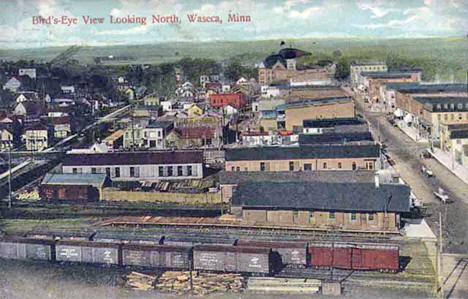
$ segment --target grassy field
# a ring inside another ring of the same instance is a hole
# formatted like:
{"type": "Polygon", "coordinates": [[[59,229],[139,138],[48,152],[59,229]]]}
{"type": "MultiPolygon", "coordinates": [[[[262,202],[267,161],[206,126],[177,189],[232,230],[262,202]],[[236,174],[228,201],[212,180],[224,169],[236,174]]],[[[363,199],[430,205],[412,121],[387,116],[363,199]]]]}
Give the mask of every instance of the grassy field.
{"type": "MultiPolygon", "coordinates": [[[[361,59],[386,60],[395,65],[421,66],[428,73],[427,77],[436,78],[436,73],[441,80],[448,80],[453,78],[458,81],[466,81],[466,71],[468,67],[468,38],[454,38],[397,39],[302,39],[285,41],[295,47],[309,51],[313,54],[308,58],[309,62],[319,59],[339,59],[349,61],[361,59]],[[336,58],[331,54],[336,50],[340,50],[342,55],[336,58]]],[[[263,41],[232,42],[180,43],[171,43],[144,45],[93,47],[82,47],[73,58],[87,64],[93,63],[95,56],[128,56],[132,59],[108,62],[110,64],[138,64],[142,63],[155,64],[175,61],[184,57],[201,58],[209,58],[221,61],[232,58],[237,58],[246,63],[255,63],[260,61],[267,55],[278,51],[280,40],[267,40],[263,41]]],[[[49,61],[67,48],[56,47],[54,48],[0,50],[0,59],[13,61],[22,59],[43,62],[49,61]]]]}

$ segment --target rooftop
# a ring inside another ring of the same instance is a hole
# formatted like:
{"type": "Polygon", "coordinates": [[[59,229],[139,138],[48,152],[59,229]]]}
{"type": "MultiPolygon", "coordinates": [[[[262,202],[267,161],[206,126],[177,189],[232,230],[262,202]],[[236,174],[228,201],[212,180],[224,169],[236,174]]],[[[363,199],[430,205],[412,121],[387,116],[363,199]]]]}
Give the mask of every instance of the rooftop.
{"type": "Polygon", "coordinates": [[[370,132],[364,132],[344,133],[340,133],[330,132],[332,133],[316,134],[299,134],[299,144],[303,145],[316,144],[345,144],[348,142],[354,142],[358,141],[363,142],[369,142],[373,143],[373,139],[370,132]]]}
{"type": "Polygon", "coordinates": [[[455,130],[457,131],[452,131],[450,134],[450,138],[453,139],[468,139],[468,130],[455,130]]]}
{"type": "Polygon", "coordinates": [[[326,128],[338,126],[349,125],[356,125],[363,124],[365,123],[364,119],[359,118],[355,117],[357,118],[344,118],[322,119],[309,119],[303,120],[303,127],[306,128],[326,128]]]}
{"type": "Polygon", "coordinates": [[[251,182],[238,184],[233,195],[232,205],[255,208],[296,209],[305,210],[359,211],[368,212],[388,211],[389,212],[408,212],[410,209],[410,189],[408,186],[399,184],[381,184],[377,188],[374,182],[354,183],[343,182],[339,183],[319,182],[312,183],[308,182],[251,182]],[[288,194],[288,200],[285,200],[285,194],[288,194]]]}
{"type": "Polygon", "coordinates": [[[375,65],[386,65],[386,62],[382,61],[362,61],[360,62],[355,62],[350,65],[354,66],[358,66],[375,65]]]}
{"type": "Polygon", "coordinates": [[[147,126],[147,128],[161,128],[166,129],[170,127],[170,126],[174,124],[174,122],[172,121],[158,120],[160,121],[151,121],[147,126]]]}
{"type": "Polygon", "coordinates": [[[424,108],[428,110],[433,112],[440,111],[468,111],[468,97],[447,97],[416,97],[413,99],[424,105],[424,108]]]}
{"type": "Polygon", "coordinates": [[[331,158],[362,158],[360,157],[377,158],[380,154],[380,146],[375,144],[357,145],[353,144],[354,145],[335,145],[331,146],[327,145],[315,145],[300,147],[267,147],[245,148],[226,149],[225,154],[226,161],[239,161],[262,160],[273,160],[296,159],[308,159],[331,158]]]}
{"type": "Polygon", "coordinates": [[[296,102],[292,102],[285,104],[285,108],[298,108],[306,106],[310,106],[326,104],[333,103],[352,102],[352,99],[349,97],[332,97],[334,98],[313,99],[307,99],[296,102]]]}
{"type": "Polygon", "coordinates": [[[363,76],[375,78],[379,79],[396,78],[411,78],[411,74],[407,72],[361,72],[362,77],[363,76]]]}
{"type": "Polygon", "coordinates": [[[410,93],[423,93],[446,92],[468,92],[468,88],[467,84],[420,84],[416,85],[412,85],[406,86],[403,85],[396,88],[399,92],[410,93]]]}
{"type": "Polygon", "coordinates": [[[59,174],[47,173],[40,184],[45,185],[88,185],[99,188],[105,185],[106,179],[106,174],[59,174]]]}
{"type": "Polygon", "coordinates": [[[137,165],[160,164],[174,164],[197,163],[203,163],[203,151],[152,151],[150,152],[121,152],[103,153],[81,154],[67,154],[63,162],[63,166],[75,166],[86,165],[90,166],[109,165],[137,165]]]}

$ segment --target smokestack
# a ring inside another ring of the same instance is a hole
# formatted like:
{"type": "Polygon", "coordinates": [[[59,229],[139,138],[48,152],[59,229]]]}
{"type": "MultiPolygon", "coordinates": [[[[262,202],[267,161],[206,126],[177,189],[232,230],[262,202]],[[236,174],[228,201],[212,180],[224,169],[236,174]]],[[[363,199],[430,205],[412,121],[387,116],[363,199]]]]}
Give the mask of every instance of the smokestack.
{"type": "Polygon", "coordinates": [[[380,185],[379,175],[377,173],[375,176],[375,188],[378,189],[380,185]]]}

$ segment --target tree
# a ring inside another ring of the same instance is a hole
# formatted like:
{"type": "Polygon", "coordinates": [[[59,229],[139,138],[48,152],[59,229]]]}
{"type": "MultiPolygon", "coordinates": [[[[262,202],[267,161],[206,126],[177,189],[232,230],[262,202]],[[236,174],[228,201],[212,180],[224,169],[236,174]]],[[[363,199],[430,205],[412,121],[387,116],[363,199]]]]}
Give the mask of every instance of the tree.
{"type": "Polygon", "coordinates": [[[341,51],[339,50],[334,50],[332,54],[334,59],[336,60],[340,58],[342,55],[341,51]]]}

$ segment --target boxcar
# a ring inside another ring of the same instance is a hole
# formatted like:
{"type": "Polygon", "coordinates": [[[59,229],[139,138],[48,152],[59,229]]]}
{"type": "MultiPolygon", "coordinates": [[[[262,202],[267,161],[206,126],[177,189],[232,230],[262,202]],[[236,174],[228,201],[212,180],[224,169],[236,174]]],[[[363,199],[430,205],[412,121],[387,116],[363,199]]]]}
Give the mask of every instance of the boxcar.
{"type": "Polygon", "coordinates": [[[347,269],[351,269],[352,263],[351,258],[352,260],[353,245],[344,243],[334,243],[325,242],[321,243],[309,243],[309,249],[310,263],[309,263],[311,267],[327,268],[331,267],[347,269]]]}
{"type": "Polygon", "coordinates": [[[158,235],[147,235],[125,234],[120,233],[102,232],[98,232],[92,236],[92,240],[98,242],[116,243],[131,244],[142,244],[159,245],[163,243],[164,236],[158,235]]]}
{"type": "Polygon", "coordinates": [[[272,272],[271,258],[272,254],[272,249],[248,247],[242,247],[218,245],[198,245],[193,248],[193,264],[195,270],[202,270],[226,272],[242,272],[251,273],[268,274],[272,272]]]}
{"type": "Polygon", "coordinates": [[[55,257],[54,246],[55,241],[51,240],[30,239],[24,238],[9,238],[8,237],[0,239],[0,257],[10,259],[33,260],[42,260],[53,261],[55,257]]]}
{"type": "Polygon", "coordinates": [[[276,252],[280,255],[282,264],[284,265],[307,266],[307,243],[303,242],[272,242],[266,241],[244,240],[240,239],[235,242],[235,246],[248,247],[253,247],[270,248],[274,251],[272,252],[276,252]]]}
{"type": "Polygon", "coordinates": [[[59,241],[56,245],[56,260],[59,261],[104,264],[120,264],[121,257],[120,256],[120,245],[113,243],[96,242],[88,241],[59,241]]]}
{"type": "Polygon", "coordinates": [[[399,271],[399,246],[391,244],[360,244],[355,246],[353,250],[352,261],[352,268],[358,270],[374,270],[399,271]]]}
{"type": "Polygon", "coordinates": [[[176,246],[156,245],[130,244],[124,244],[122,247],[122,264],[128,266],[137,266],[172,269],[189,269],[191,261],[191,247],[176,246]]]}

